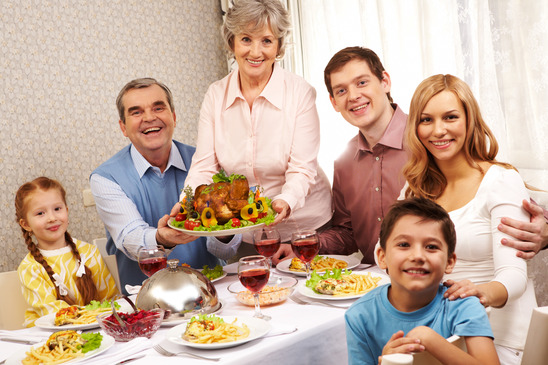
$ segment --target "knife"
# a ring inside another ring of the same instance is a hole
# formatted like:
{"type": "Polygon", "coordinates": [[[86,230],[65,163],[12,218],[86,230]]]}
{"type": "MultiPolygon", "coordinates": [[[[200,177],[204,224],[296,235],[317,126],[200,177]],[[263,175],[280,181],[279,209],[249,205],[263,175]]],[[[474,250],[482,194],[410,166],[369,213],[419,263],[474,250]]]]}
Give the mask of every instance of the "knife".
{"type": "Polygon", "coordinates": [[[24,344],[31,345],[37,343],[41,341],[29,340],[27,340],[14,338],[10,338],[4,337],[5,338],[0,338],[0,341],[10,342],[24,344]]]}
{"type": "Polygon", "coordinates": [[[117,363],[114,365],[120,365],[125,364],[132,361],[142,358],[146,355],[144,354],[140,354],[142,355],[135,356],[135,357],[124,360],[117,363]]]}

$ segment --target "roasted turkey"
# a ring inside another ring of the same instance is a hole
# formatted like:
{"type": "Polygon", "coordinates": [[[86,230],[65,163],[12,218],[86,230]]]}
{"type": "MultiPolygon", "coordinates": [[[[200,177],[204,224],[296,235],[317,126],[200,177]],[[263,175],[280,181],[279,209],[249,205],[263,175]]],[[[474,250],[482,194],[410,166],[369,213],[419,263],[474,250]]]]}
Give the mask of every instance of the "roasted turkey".
{"type": "Polygon", "coordinates": [[[197,187],[195,191],[194,199],[196,211],[201,215],[203,210],[208,207],[212,208],[219,225],[224,224],[232,218],[238,217],[241,209],[248,204],[249,186],[247,178],[242,177],[233,180],[232,182],[218,182],[207,185],[204,184],[197,187]]]}

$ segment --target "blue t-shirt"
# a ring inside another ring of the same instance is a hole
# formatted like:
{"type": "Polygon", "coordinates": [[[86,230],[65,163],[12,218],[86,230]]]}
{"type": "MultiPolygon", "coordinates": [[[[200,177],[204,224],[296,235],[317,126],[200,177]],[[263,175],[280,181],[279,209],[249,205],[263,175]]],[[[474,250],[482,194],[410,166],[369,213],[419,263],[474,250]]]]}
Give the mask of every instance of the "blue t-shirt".
{"type": "Polygon", "coordinates": [[[348,310],[345,315],[347,341],[349,364],[369,364],[376,365],[384,347],[394,333],[402,329],[406,335],[411,330],[419,326],[427,326],[445,338],[455,335],[462,336],[478,336],[493,337],[492,332],[485,309],[477,297],[469,297],[452,301],[443,297],[446,287],[440,285],[436,297],[426,306],[414,312],[402,312],[398,310],[389,302],[387,294],[390,283],[373,290],[354,303],[348,310]]]}

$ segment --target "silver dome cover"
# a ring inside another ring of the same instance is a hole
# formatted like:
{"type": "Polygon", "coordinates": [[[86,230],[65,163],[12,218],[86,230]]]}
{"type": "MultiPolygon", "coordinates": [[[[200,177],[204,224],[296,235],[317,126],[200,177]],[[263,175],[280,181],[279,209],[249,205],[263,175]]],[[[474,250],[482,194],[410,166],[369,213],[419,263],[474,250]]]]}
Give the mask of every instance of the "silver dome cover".
{"type": "Polygon", "coordinates": [[[148,310],[155,308],[161,308],[166,310],[166,320],[188,319],[196,315],[213,313],[221,308],[221,303],[218,299],[216,289],[209,279],[199,271],[190,267],[182,266],[178,266],[179,260],[173,259],[167,261],[168,267],[157,272],[144,282],[137,296],[136,303],[137,307],[148,310]]]}

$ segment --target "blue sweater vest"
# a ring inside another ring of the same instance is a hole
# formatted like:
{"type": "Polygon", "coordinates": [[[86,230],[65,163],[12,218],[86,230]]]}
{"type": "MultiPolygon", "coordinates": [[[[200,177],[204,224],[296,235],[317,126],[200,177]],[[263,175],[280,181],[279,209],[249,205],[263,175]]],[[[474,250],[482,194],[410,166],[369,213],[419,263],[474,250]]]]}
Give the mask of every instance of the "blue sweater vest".
{"type": "MultiPolygon", "coordinates": [[[[184,187],[187,172],[171,166],[165,173],[164,177],[160,178],[149,168],[141,179],[134,166],[130,151],[130,144],[98,167],[92,174],[97,174],[118,184],[124,192],[135,204],[144,221],[152,227],[156,227],[159,219],[170,212],[174,204],[178,201],[180,192],[184,187]]],[[[206,244],[206,238],[201,237],[190,243],[176,246],[169,256],[169,259],[178,258],[180,263],[186,263],[195,268],[200,268],[204,265],[215,266],[220,262],[216,257],[207,251],[206,244]]],[[[107,240],[107,250],[109,254],[115,254],[116,256],[122,292],[126,293],[125,284],[140,285],[147,278],[140,270],[137,262],[130,259],[121,251],[117,250],[110,233],[106,230],[107,240]]],[[[188,167],[195,151],[193,147],[174,141],[184,162],[188,167]]]]}

